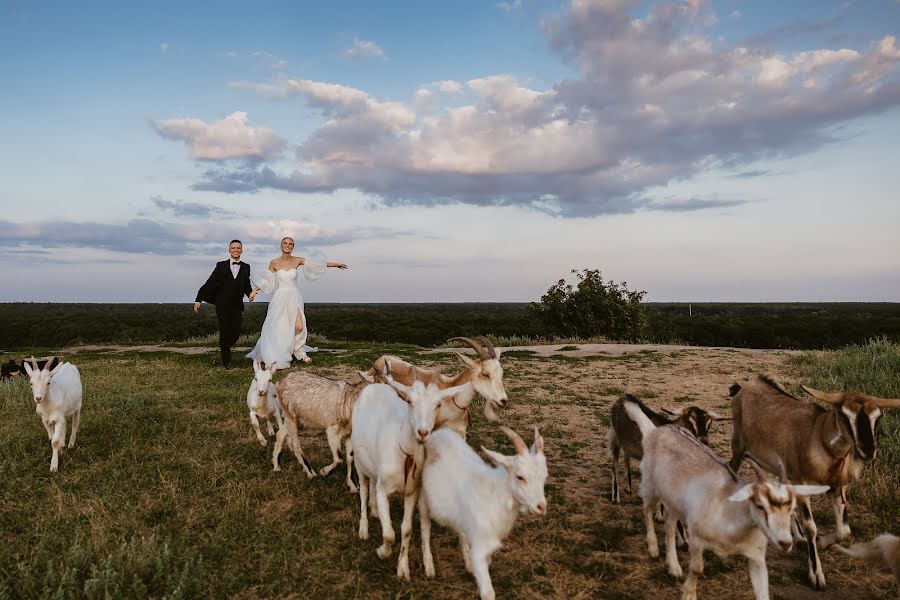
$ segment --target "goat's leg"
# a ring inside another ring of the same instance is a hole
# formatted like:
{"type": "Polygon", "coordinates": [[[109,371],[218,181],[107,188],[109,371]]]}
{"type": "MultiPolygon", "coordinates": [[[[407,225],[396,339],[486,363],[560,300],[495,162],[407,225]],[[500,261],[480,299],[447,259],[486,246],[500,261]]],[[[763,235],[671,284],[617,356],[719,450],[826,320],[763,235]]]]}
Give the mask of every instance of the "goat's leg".
{"type": "Polygon", "coordinates": [[[808,556],[808,576],[810,583],[814,589],[823,590],[826,585],[825,579],[817,549],[816,539],[817,529],[812,515],[809,498],[798,498],[798,502],[803,522],[803,527],[806,540],[808,556]]]}
{"type": "Polygon", "coordinates": [[[76,438],[79,429],[80,423],[80,409],[73,414],[72,423],[72,430],[69,439],[68,448],[72,448],[75,446],[76,438]]]}
{"type": "Polygon", "coordinates": [[[472,571],[477,583],[481,600],[495,600],[495,594],[489,572],[489,559],[491,552],[481,544],[474,544],[471,550],[472,571]]]}
{"type": "Polygon", "coordinates": [[[764,548],[761,557],[748,558],[748,569],[756,600],[769,600],[768,572],[765,560],[765,550],[764,548]]]}
{"type": "Polygon", "coordinates": [[[655,528],[653,514],[655,507],[657,503],[655,499],[648,496],[643,503],[643,511],[647,530],[646,533],[646,538],[648,549],[648,553],[651,558],[659,558],[659,551],[657,537],[655,532],[655,528]]]}
{"type": "Polygon", "coordinates": [[[403,515],[401,523],[401,539],[400,550],[398,559],[397,576],[410,581],[409,559],[408,558],[412,532],[414,512],[419,491],[416,487],[412,492],[403,496],[404,500],[404,504],[403,515]]]}
{"type": "Polygon", "coordinates": [[[845,521],[847,507],[846,496],[846,491],[844,487],[839,487],[828,492],[831,501],[835,519],[835,533],[823,536],[818,539],[818,544],[819,548],[826,548],[837,542],[847,539],[851,534],[851,529],[845,521]]]}
{"type": "Polygon", "coordinates": [[[268,415],[265,420],[266,420],[267,430],[267,435],[272,437],[275,433],[272,423],[271,419],[268,415]]]}
{"type": "Polygon", "coordinates": [[[611,499],[612,503],[617,504],[620,502],[620,497],[617,476],[618,475],[617,471],[619,455],[619,447],[617,441],[611,437],[609,441],[609,451],[611,459],[611,470],[612,486],[611,499]]]}
{"type": "Polygon", "coordinates": [[[330,464],[320,469],[319,473],[323,476],[327,475],[343,461],[339,456],[339,451],[341,439],[338,425],[333,425],[326,428],[326,433],[328,444],[332,454],[333,462],[330,464]]]}
{"type": "Polygon", "coordinates": [[[42,423],[45,428],[48,438],[48,440],[52,441],[54,430],[53,423],[46,419],[42,418],[42,423]]]}
{"type": "Polygon", "coordinates": [[[278,461],[285,439],[289,434],[288,429],[282,425],[279,429],[276,435],[275,443],[272,460],[273,468],[274,471],[280,471],[280,467],[278,461]]]}
{"type": "Polygon", "coordinates": [[[737,474],[746,453],[746,450],[740,437],[740,433],[737,426],[735,426],[732,433],[731,443],[732,457],[730,464],[731,469],[737,474]]]}
{"type": "Polygon", "coordinates": [[[426,577],[431,578],[435,577],[435,571],[431,547],[431,525],[430,514],[424,492],[420,492],[418,502],[418,508],[420,516],[420,531],[422,547],[423,565],[426,577]]]}
{"type": "Polygon", "coordinates": [[[655,515],[655,519],[657,522],[664,523],[666,519],[665,518],[665,509],[664,504],[660,502],[657,506],[655,515]]]}
{"type": "Polygon", "coordinates": [[[676,533],[678,521],[670,512],[665,524],[666,536],[666,561],[669,574],[675,578],[679,578],[683,577],[683,572],[678,560],[677,553],[676,533]]]}
{"type": "Polygon", "coordinates": [[[369,489],[369,510],[372,515],[377,516],[378,514],[378,510],[376,498],[377,498],[375,480],[370,478],[368,481],[369,489]]]}
{"type": "Polygon", "coordinates": [[[255,432],[256,437],[259,442],[261,446],[265,448],[267,445],[267,440],[262,434],[260,430],[260,426],[257,415],[252,411],[250,413],[250,418],[252,427],[255,432]]]}
{"type": "Polygon", "coordinates": [[[632,473],[631,464],[631,459],[628,453],[624,452],[624,461],[628,482],[628,491],[629,495],[633,495],[632,473]]]}
{"type": "Polygon", "coordinates": [[[368,523],[368,516],[367,512],[369,500],[369,488],[366,476],[357,468],[357,476],[360,483],[359,493],[360,495],[360,517],[358,535],[361,540],[366,540],[369,538],[368,523]]]}
{"type": "Polygon", "coordinates": [[[289,418],[286,422],[291,439],[291,447],[297,459],[300,463],[308,478],[310,479],[314,478],[316,474],[302,452],[302,449],[299,442],[299,434],[297,425],[295,419],[289,418]]]}
{"type": "Polygon", "coordinates": [[[395,540],[395,533],[391,522],[389,500],[388,502],[387,492],[383,487],[379,479],[375,484],[375,496],[379,519],[381,524],[382,530],[383,543],[377,550],[378,557],[384,559],[390,557],[392,553],[392,545],[395,540]]]}
{"type": "Polygon", "coordinates": [[[689,551],[690,555],[689,570],[682,589],[682,600],[697,600],[697,579],[702,575],[704,567],[703,554],[704,546],[694,539],[690,545],[689,551]]]}
{"type": "Polygon", "coordinates": [[[59,451],[65,438],[65,419],[64,417],[54,423],[54,428],[53,435],[51,439],[52,453],[50,468],[51,472],[58,472],[58,461],[59,451]]]}
{"type": "Polygon", "coordinates": [[[460,534],[459,540],[460,550],[463,557],[464,562],[464,566],[467,573],[473,573],[473,569],[472,565],[471,556],[470,546],[466,539],[460,534]]]}
{"type": "Polygon", "coordinates": [[[347,466],[346,481],[351,493],[355,494],[359,491],[352,479],[351,473],[353,462],[353,458],[352,441],[351,437],[347,437],[345,441],[345,454],[347,466]]]}

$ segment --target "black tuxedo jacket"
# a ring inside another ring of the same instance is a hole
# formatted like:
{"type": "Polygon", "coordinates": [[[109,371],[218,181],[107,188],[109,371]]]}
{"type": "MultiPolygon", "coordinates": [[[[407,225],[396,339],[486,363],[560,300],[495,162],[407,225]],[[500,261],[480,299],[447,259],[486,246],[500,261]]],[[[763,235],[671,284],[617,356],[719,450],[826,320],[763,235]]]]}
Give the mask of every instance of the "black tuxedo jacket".
{"type": "Polygon", "coordinates": [[[243,296],[249,296],[252,290],[250,279],[250,268],[248,264],[241,262],[237,277],[233,276],[230,266],[231,260],[217,262],[209,278],[197,293],[196,302],[205,302],[216,305],[217,310],[244,310],[243,296]]]}

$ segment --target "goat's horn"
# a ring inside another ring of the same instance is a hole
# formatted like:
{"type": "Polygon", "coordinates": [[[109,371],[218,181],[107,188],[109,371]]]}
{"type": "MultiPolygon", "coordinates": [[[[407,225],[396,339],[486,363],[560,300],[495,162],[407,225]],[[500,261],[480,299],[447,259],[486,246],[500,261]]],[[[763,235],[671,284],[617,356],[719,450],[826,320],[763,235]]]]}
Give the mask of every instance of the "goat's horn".
{"type": "Polygon", "coordinates": [[[785,463],[782,458],[779,458],[779,468],[780,474],[782,481],[782,483],[787,484],[788,480],[785,463]]]}
{"type": "Polygon", "coordinates": [[[523,455],[528,455],[529,451],[528,447],[524,441],[516,432],[509,428],[504,426],[499,427],[509,438],[512,442],[518,454],[523,455]]]}
{"type": "Polygon", "coordinates": [[[761,482],[768,479],[768,475],[759,464],[755,460],[748,456],[746,458],[751,467],[756,475],[757,479],[761,482]]]}
{"type": "Polygon", "coordinates": [[[36,371],[38,370],[38,366],[36,360],[34,356],[31,357],[32,369],[36,371]]]}
{"type": "Polygon", "coordinates": [[[463,342],[473,348],[477,352],[479,359],[485,360],[489,358],[486,349],[480,345],[475,341],[470,338],[464,337],[453,337],[448,340],[448,342],[459,341],[463,342]]]}
{"type": "Polygon", "coordinates": [[[482,344],[486,346],[489,356],[492,360],[497,358],[496,351],[492,343],[488,337],[484,336],[477,336],[475,339],[482,343],[482,344]]]}
{"type": "Polygon", "coordinates": [[[707,411],[707,415],[713,420],[731,420],[732,418],[726,416],[714,411],[707,411]]]}
{"type": "Polygon", "coordinates": [[[875,397],[870,396],[869,398],[877,404],[881,408],[885,408],[900,407],[900,399],[890,399],[875,397]]]}
{"type": "Polygon", "coordinates": [[[806,393],[815,398],[822,401],[834,404],[839,403],[844,399],[844,393],[834,393],[824,392],[801,384],[801,387],[806,393]]]}

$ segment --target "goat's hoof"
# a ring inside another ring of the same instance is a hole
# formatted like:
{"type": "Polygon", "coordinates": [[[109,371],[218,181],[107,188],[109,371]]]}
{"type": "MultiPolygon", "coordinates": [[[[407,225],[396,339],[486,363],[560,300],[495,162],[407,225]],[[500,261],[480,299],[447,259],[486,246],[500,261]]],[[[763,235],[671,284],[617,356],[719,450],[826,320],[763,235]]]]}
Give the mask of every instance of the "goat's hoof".
{"type": "Polygon", "coordinates": [[[668,572],[670,576],[674,578],[679,579],[683,578],[683,571],[680,566],[681,565],[676,565],[676,568],[669,568],[668,572]]]}
{"type": "Polygon", "coordinates": [[[273,471],[275,472],[279,472],[281,471],[280,467],[276,465],[276,466],[273,467],[273,471]]]}
{"type": "Polygon", "coordinates": [[[348,486],[349,490],[350,493],[355,495],[359,491],[357,486],[353,484],[349,484],[348,486]]]}
{"type": "Polygon", "coordinates": [[[325,477],[323,476],[327,476],[330,472],[330,470],[324,467],[319,470],[319,475],[325,477]]]}
{"type": "Polygon", "coordinates": [[[360,540],[368,540],[369,538],[369,534],[367,526],[366,528],[360,527],[358,534],[360,540]]]}
{"type": "Polygon", "coordinates": [[[409,567],[407,563],[398,563],[397,572],[397,577],[404,579],[408,581],[411,580],[409,567]]]}
{"type": "Polygon", "coordinates": [[[654,559],[658,559],[660,555],[658,548],[649,548],[648,550],[648,554],[650,558],[654,559]]]}
{"type": "Polygon", "coordinates": [[[424,569],[426,578],[434,578],[436,574],[435,571],[433,564],[429,565],[426,565],[424,569]]]}
{"type": "Polygon", "coordinates": [[[311,480],[312,479],[316,477],[316,473],[314,472],[311,472],[307,473],[307,478],[311,480]]]}
{"type": "Polygon", "coordinates": [[[809,574],[809,579],[811,586],[815,589],[820,591],[825,590],[826,586],[825,578],[823,573],[816,573],[811,571],[809,574]]]}
{"type": "Polygon", "coordinates": [[[385,559],[391,556],[392,552],[391,546],[384,544],[379,547],[376,551],[377,556],[382,559],[385,559]]]}

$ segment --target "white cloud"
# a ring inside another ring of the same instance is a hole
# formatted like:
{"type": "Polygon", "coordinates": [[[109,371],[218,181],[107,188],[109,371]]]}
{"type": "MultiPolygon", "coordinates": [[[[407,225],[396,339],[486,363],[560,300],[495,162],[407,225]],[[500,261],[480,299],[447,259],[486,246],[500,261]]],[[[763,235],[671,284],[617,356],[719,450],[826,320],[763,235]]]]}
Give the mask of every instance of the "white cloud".
{"type": "Polygon", "coordinates": [[[739,10],[735,10],[730,13],[730,18],[735,19],[740,19],[742,16],[742,12],[739,10]]]}
{"type": "Polygon", "coordinates": [[[247,113],[236,111],[216,123],[209,124],[197,118],[175,118],[152,123],[158,134],[167,139],[182,141],[188,145],[191,157],[196,160],[214,160],[237,159],[270,160],[278,157],[286,146],[286,141],[276,135],[268,128],[254,127],[247,125],[247,113]]]}
{"type": "Polygon", "coordinates": [[[353,59],[365,59],[376,58],[386,60],[388,59],[383,49],[376,43],[372,41],[362,40],[354,37],[352,46],[344,50],[343,54],[346,58],[353,59]]]}
{"type": "MultiPolygon", "coordinates": [[[[520,205],[567,217],[663,208],[647,199],[653,190],[698,174],[712,166],[742,168],[763,156],[806,152],[827,142],[832,125],[900,105],[900,50],[890,35],[865,50],[821,48],[781,55],[760,48],[730,47],[698,28],[705,18],[702,2],[654,6],[648,14],[634,18],[635,0],[574,0],[569,9],[542,24],[553,48],[573,64],[579,74],[538,90],[507,74],[491,75],[466,82],[440,81],[423,86],[410,103],[375,98],[363,90],[332,83],[282,77],[268,83],[237,82],[231,85],[273,98],[300,97],[322,113],[323,123],[298,146],[296,169],[286,175],[267,168],[210,170],[195,188],[245,192],[265,187],[298,192],[355,189],[380,198],[384,203],[520,205]],[[429,93],[434,90],[456,95],[464,104],[440,106],[429,93]]],[[[679,210],[722,204],[690,201],[679,210]]]]}
{"type": "Polygon", "coordinates": [[[495,5],[499,8],[504,11],[520,10],[522,7],[522,0],[514,0],[511,2],[500,2],[495,5]]]}
{"type": "Polygon", "coordinates": [[[159,44],[160,49],[162,53],[166,53],[169,47],[169,44],[165,42],[159,44]]]}

